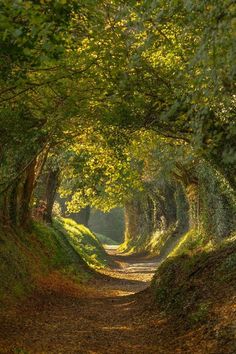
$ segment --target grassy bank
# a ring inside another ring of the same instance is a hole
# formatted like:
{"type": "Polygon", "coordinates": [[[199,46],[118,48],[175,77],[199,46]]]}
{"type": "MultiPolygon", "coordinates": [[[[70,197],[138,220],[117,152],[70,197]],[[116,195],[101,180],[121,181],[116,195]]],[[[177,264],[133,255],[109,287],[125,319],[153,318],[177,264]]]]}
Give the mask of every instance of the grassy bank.
{"type": "Polygon", "coordinates": [[[47,226],[40,223],[33,222],[28,230],[4,228],[0,230],[0,304],[6,304],[21,298],[30,293],[37,285],[38,279],[47,276],[54,271],[58,271],[63,275],[67,277],[72,278],[78,282],[84,282],[90,279],[95,274],[93,270],[99,268],[107,266],[107,262],[106,255],[101,243],[92,232],[83,226],[69,219],[59,219],[54,221],[53,226],[47,226]]]}
{"type": "Polygon", "coordinates": [[[179,233],[175,225],[174,225],[167,230],[163,231],[157,231],[153,233],[148,236],[143,237],[143,235],[139,235],[134,239],[127,237],[124,243],[120,246],[119,250],[125,254],[129,255],[132,254],[144,254],[152,256],[167,256],[172,249],[179,241],[183,237],[183,233],[179,233]]]}
{"type": "Polygon", "coordinates": [[[102,244],[107,245],[118,245],[118,243],[112,239],[104,235],[99,233],[95,233],[96,236],[102,244]]]}
{"type": "Polygon", "coordinates": [[[152,290],[154,294],[156,302],[161,309],[171,318],[171,322],[176,326],[176,331],[181,332],[191,331],[194,327],[195,331],[201,331],[207,335],[211,342],[219,344],[219,350],[224,347],[227,353],[236,352],[235,309],[236,283],[236,237],[232,237],[217,245],[210,242],[206,242],[204,237],[193,230],[185,235],[158,269],[152,281],[152,290]]]}

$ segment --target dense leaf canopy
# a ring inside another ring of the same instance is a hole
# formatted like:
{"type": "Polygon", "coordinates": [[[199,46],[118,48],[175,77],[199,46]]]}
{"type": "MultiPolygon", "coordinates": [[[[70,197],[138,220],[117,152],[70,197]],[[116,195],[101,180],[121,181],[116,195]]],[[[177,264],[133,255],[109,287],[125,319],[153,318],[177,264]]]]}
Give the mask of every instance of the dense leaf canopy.
{"type": "Polygon", "coordinates": [[[1,65],[0,82],[0,123],[1,193],[5,192],[24,174],[31,162],[46,156],[60,155],[61,177],[64,193],[75,192],[73,198],[82,204],[89,203],[99,204],[97,197],[107,196],[112,206],[123,202],[121,195],[130,195],[139,185],[137,175],[140,171],[140,164],[148,166],[144,145],[149,145],[148,151],[159,151],[154,160],[172,171],[180,160],[191,164],[193,159],[211,164],[235,188],[235,93],[236,9],[234,1],[226,0],[208,1],[177,0],[167,1],[163,0],[153,1],[148,0],[124,2],[118,1],[11,1],[3,0],[0,5],[0,42],[1,48],[0,61],[1,65]],[[140,157],[135,156],[135,150],[140,143],[140,157]]]}

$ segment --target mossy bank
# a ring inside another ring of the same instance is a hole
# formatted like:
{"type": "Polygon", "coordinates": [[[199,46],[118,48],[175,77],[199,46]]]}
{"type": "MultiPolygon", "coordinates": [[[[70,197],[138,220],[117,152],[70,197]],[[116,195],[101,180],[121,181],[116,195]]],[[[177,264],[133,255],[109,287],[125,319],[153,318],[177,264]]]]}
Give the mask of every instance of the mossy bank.
{"type": "Polygon", "coordinates": [[[52,271],[58,271],[64,276],[70,278],[79,283],[84,283],[95,276],[95,269],[106,267],[108,263],[105,252],[102,245],[95,235],[90,230],[83,226],[78,224],[72,220],[59,218],[61,219],[54,220],[51,226],[45,225],[40,223],[32,222],[29,228],[24,230],[5,227],[0,230],[0,302],[1,306],[9,304],[26,296],[37,286],[38,280],[49,275],[52,271]]]}

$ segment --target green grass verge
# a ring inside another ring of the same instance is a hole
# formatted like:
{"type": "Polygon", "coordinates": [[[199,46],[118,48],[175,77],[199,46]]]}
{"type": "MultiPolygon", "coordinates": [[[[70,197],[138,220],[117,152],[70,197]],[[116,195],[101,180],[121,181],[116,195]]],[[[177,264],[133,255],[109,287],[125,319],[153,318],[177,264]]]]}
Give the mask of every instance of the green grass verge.
{"type": "Polygon", "coordinates": [[[99,239],[102,244],[107,245],[118,245],[118,243],[112,239],[102,234],[96,233],[95,234],[98,239],[99,239]]]}
{"type": "Polygon", "coordinates": [[[221,302],[223,297],[231,296],[236,293],[236,238],[232,237],[218,244],[206,240],[206,237],[195,230],[192,230],[183,236],[181,240],[158,269],[152,281],[151,287],[155,296],[156,301],[162,310],[166,311],[169,315],[184,319],[185,323],[191,326],[201,323],[208,320],[212,304],[218,301],[221,302]]]}
{"type": "Polygon", "coordinates": [[[96,269],[103,268],[108,266],[108,260],[107,255],[103,247],[101,242],[97,236],[87,228],[85,226],[78,224],[73,220],[68,218],[57,218],[53,224],[54,228],[63,234],[73,248],[82,258],[89,266],[96,269]]]}
{"type": "Polygon", "coordinates": [[[0,305],[6,304],[21,298],[28,294],[34,289],[39,277],[46,276],[52,271],[58,270],[64,275],[73,279],[79,282],[85,282],[93,276],[94,271],[90,269],[105,267],[108,263],[105,252],[100,242],[92,232],[83,226],[77,224],[73,221],[68,219],[61,219],[55,220],[52,226],[48,226],[37,222],[33,222],[28,230],[4,228],[0,229],[0,305]]]}
{"type": "Polygon", "coordinates": [[[152,256],[161,254],[167,250],[175,241],[175,238],[179,235],[181,236],[177,229],[176,225],[172,225],[168,230],[162,231],[157,231],[152,234],[148,235],[138,235],[133,239],[127,235],[125,240],[123,244],[119,247],[119,251],[124,253],[128,255],[131,254],[148,254],[152,256]]]}

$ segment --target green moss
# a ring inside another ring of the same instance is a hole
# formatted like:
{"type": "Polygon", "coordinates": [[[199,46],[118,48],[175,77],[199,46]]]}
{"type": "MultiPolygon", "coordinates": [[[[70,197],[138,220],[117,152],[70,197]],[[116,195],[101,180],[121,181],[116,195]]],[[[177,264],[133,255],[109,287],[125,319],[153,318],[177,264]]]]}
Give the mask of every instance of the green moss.
{"type": "Polygon", "coordinates": [[[147,244],[146,239],[144,239],[142,235],[136,235],[135,239],[133,239],[128,235],[126,233],[125,240],[120,246],[118,250],[120,251],[118,252],[124,252],[126,255],[135,254],[133,253],[138,254],[146,253],[147,251],[147,244]]]}
{"type": "Polygon", "coordinates": [[[162,231],[158,230],[148,236],[138,235],[134,238],[132,238],[128,235],[126,235],[124,243],[119,247],[119,252],[125,252],[126,255],[133,254],[149,254],[153,256],[158,255],[165,253],[171,248],[173,243],[176,241],[176,237],[179,237],[177,230],[177,227],[174,223],[168,230],[162,231]]]}
{"type": "Polygon", "coordinates": [[[54,222],[54,227],[57,231],[61,232],[69,243],[73,248],[82,258],[89,266],[96,269],[106,267],[108,263],[107,255],[101,243],[94,233],[92,233],[89,229],[82,225],[77,224],[76,222],[71,219],[59,218],[54,222]]]}
{"type": "Polygon", "coordinates": [[[96,237],[99,239],[102,244],[109,245],[118,245],[118,243],[112,239],[104,235],[97,233],[95,233],[96,237]]]}
{"type": "Polygon", "coordinates": [[[213,245],[212,241],[206,241],[207,239],[205,235],[199,232],[195,229],[192,229],[182,236],[182,237],[173,250],[170,252],[169,257],[175,257],[184,254],[190,254],[195,253],[200,249],[209,250],[213,249],[214,245],[213,245]]]}

